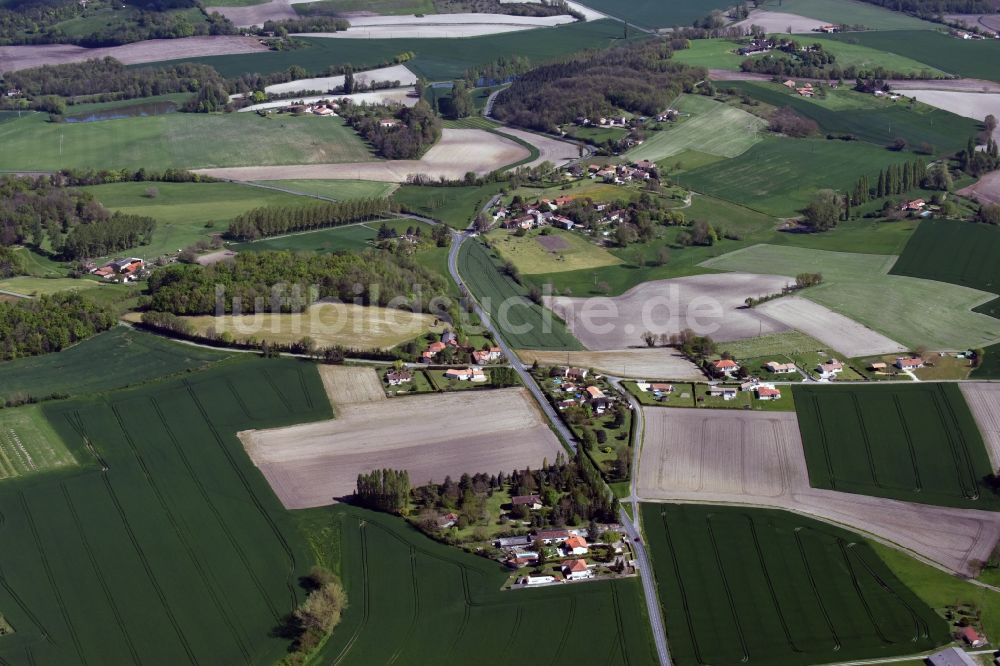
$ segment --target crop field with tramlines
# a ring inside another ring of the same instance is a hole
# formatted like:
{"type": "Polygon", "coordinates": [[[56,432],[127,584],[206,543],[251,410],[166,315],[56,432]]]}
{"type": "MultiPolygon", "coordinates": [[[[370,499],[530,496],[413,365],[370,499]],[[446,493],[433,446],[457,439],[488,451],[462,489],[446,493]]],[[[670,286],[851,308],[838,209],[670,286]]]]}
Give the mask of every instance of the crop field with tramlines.
{"type": "Polygon", "coordinates": [[[857,534],[793,514],[774,510],[678,505],[642,504],[642,515],[668,630],[671,654],[678,666],[757,664],[769,666],[796,666],[864,658],[879,658],[928,650],[949,640],[946,623],[894,576],[864,539],[857,534]]]}
{"type": "Polygon", "coordinates": [[[499,261],[491,252],[478,242],[468,242],[463,245],[458,260],[458,268],[468,287],[483,306],[508,343],[517,348],[529,349],[582,350],[582,346],[567,329],[565,323],[548,310],[528,299],[527,290],[501,271],[498,265],[499,261]]]}
{"type": "Polygon", "coordinates": [[[82,466],[74,471],[0,482],[0,506],[2,539],[19,547],[0,549],[0,609],[17,634],[0,641],[0,660],[5,663],[74,664],[128,663],[164,664],[225,663],[274,663],[289,644],[274,631],[303,596],[297,581],[313,563],[291,520],[241,450],[235,432],[251,427],[266,427],[331,417],[315,367],[294,361],[250,359],[174,380],[89,398],[44,405],[43,414],[82,466]]]}
{"type": "Polygon", "coordinates": [[[904,251],[891,269],[890,274],[911,276],[956,284],[994,293],[1000,293],[1000,267],[995,259],[1000,253],[1000,228],[990,225],[944,220],[923,220],[905,247],[904,251]]]}
{"type": "Polygon", "coordinates": [[[344,666],[378,664],[511,664],[530,651],[530,662],[542,664],[566,663],[576,657],[589,664],[642,666],[657,663],[637,579],[559,585],[540,589],[500,591],[508,575],[495,562],[476,557],[428,539],[399,519],[343,505],[330,510],[330,519],[339,533],[341,571],[350,605],[316,663],[335,663],[344,666]]]}
{"type": "Polygon", "coordinates": [[[992,471],[982,437],[957,384],[924,384],[919,385],[805,387],[795,386],[795,398],[811,486],[927,504],[985,509],[1000,509],[1000,498],[982,484],[982,479],[992,471]]]}

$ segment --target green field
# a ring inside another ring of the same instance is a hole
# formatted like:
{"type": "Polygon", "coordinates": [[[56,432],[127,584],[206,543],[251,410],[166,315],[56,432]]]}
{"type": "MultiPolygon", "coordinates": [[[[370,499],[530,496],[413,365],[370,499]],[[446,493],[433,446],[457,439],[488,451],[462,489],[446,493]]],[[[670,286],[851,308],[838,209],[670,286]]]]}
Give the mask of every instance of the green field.
{"type": "Polygon", "coordinates": [[[621,264],[622,260],[578,233],[551,229],[549,234],[545,235],[534,233],[521,237],[505,230],[494,231],[487,236],[492,248],[505,260],[512,261],[522,273],[529,275],[566,271],[587,270],[621,264]],[[541,243],[549,243],[552,247],[561,246],[558,250],[547,250],[541,243]]]}
{"type": "Polygon", "coordinates": [[[759,6],[765,10],[796,14],[834,24],[863,25],[870,29],[876,30],[937,29],[938,25],[908,15],[901,12],[892,11],[869,3],[852,0],[767,0],[759,6]]]}
{"type": "Polygon", "coordinates": [[[25,476],[75,465],[76,460],[45,418],[39,406],[34,405],[0,410],[0,482],[13,478],[25,476]]]}
{"type": "Polygon", "coordinates": [[[353,251],[371,247],[371,242],[378,236],[377,229],[360,224],[300,233],[257,241],[229,245],[231,249],[242,252],[281,251],[285,250],[317,252],[321,253],[343,251],[353,251]]]}
{"type": "Polygon", "coordinates": [[[861,175],[875,176],[888,165],[912,159],[912,154],[895,152],[860,142],[829,141],[824,139],[795,139],[768,137],[734,159],[692,170],[675,179],[683,185],[703,193],[730,200],[772,216],[792,216],[807,205],[816,190],[826,188],[841,190],[852,189],[861,175]]]}
{"type": "Polygon", "coordinates": [[[0,143],[5,147],[0,159],[0,170],[22,171],[55,170],[66,168],[105,168],[152,169],[351,162],[372,160],[370,152],[360,138],[339,119],[280,116],[262,118],[252,113],[212,114],[172,114],[75,124],[49,122],[43,113],[0,124],[0,143]]]}
{"type": "Polygon", "coordinates": [[[605,47],[622,38],[624,30],[619,22],[607,20],[587,22],[575,22],[564,26],[466,38],[352,39],[298,38],[306,47],[291,50],[193,58],[187,60],[212,65],[225,77],[236,77],[250,71],[264,74],[286,70],[293,65],[302,66],[309,74],[320,75],[328,66],[351,63],[357,72],[391,61],[401,53],[412,52],[416,56],[405,64],[417,75],[429,81],[440,81],[461,78],[469,67],[492,62],[502,56],[521,55],[537,63],[561,57],[584,49],[605,47]]]}
{"type": "Polygon", "coordinates": [[[813,352],[826,349],[826,345],[803,333],[794,330],[771,334],[755,338],[733,341],[728,341],[723,344],[724,350],[729,352],[738,360],[776,355],[794,355],[806,352],[813,352]]]}
{"type": "Polygon", "coordinates": [[[343,200],[369,198],[378,198],[390,196],[398,186],[393,183],[384,183],[373,181],[351,180],[306,180],[259,181],[260,184],[305,194],[331,198],[337,200],[343,200]]]}
{"type": "Polygon", "coordinates": [[[924,383],[871,386],[849,385],[825,387],[798,386],[794,387],[799,422],[811,485],[815,487],[927,504],[994,510],[1000,509],[1000,498],[981,482],[992,470],[982,438],[957,384],[950,383],[924,383]]]}
{"type": "Polygon", "coordinates": [[[394,197],[404,211],[420,215],[440,221],[455,229],[466,229],[489,199],[500,191],[501,186],[498,182],[485,185],[477,186],[437,187],[429,186],[402,185],[394,193],[394,197]]]}
{"type": "Polygon", "coordinates": [[[985,357],[979,367],[973,370],[970,376],[973,379],[1000,379],[1000,343],[985,348],[985,357]]]}
{"type": "Polygon", "coordinates": [[[116,327],[60,352],[0,363],[0,404],[6,400],[28,398],[43,399],[53,394],[73,396],[121,388],[205,368],[214,363],[227,358],[231,354],[186,345],[124,327],[116,327]]]}
{"type": "Polygon", "coordinates": [[[664,611],[671,654],[678,666],[758,664],[769,666],[797,666],[911,654],[949,642],[947,625],[888,569],[868,543],[857,534],[811,519],[774,510],[678,505],[642,504],[642,518],[664,611]]]}
{"type": "Polygon", "coordinates": [[[582,345],[570,333],[563,322],[549,310],[533,303],[527,297],[527,290],[499,271],[499,259],[478,242],[470,241],[463,244],[458,259],[458,269],[467,287],[480,302],[505,339],[512,347],[522,349],[567,350],[571,351],[583,349],[582,345]]]}
{"type": "Polygon", "coordinates": [[[694,21],[704,18],[716,9],[723,9],[731,5],[717,0],[680,0],[669,2],[658,0],[631,0],[626,3],[615,0],[584,0],[581,4],[614,17],[645,28],[664,28],[678,26],[690,26],[694,21]]]}
{"type": "Polygon", "coordinates": [[[252,209],[267,206],[281,206],[288,207],[320,204],[317,200],[267,189],[228,183],[160,183],[126,182],[80,188],[91,193],[109,209],[135,215],[152,217],[158,221],[151,245],[135,249],[148,258],[173,253],[198,241],[224,232],[232,218],[252,209]],[[146,191],[155,188],[156,197],[148,197],[146,191]]]}
{"type": "Polygon", "coordinates": [[[944,71],[964,77],[1000,81],[1000,40],[965,40],[954,38],[942,33],[928,30],[902,30],[887,32],[844,33],[833,37],[839,41],[858,44],[886,52],[913,58],[944,71]]]}
{"type": "Polygon", "coordinates": [[[964,148],[968,139],[979,131],[980,124],[976,121],[919,103],[912,105],[903,98],[894,102],[848,90],[831,91],[826,98],[804,98],[778,84],[753,82],[732,82],[731,87],[761,101],[779,107],[789,106],[800,114],[815,121],[823,133],[850,134],[861,140],[884,148],[899,138],[906,140],[911,150],[916,149],[923,144],[929,144],[937,155],[950,155],[964,148]]]}
{"type": "Polygon", "coordinates": [[[0,551],[0,607],[17,632],[15,642],[0,641],[0,658],[13,663],[200,663],[210,655],[214,663],[275,663],[287,649],[288,641],[275,630],[304,595],[298,583],[313,562],[292,521],[245,454],[235,432],[332,417],[316,368],[296,360],[244,358],[215,370],[145,387],[44,406],[45,416],[84,467],[73,473],[46,474],[0,485],[0,511],[4,516],[4,536],[19,548],[0,551]]]}
{"type": "Polygon", "coordinates": [[[890,256],[822,251],[802,248],[756,245],[704,262],[703,266],[713,269],[794,276],[803,272],[820,272],[824,279],[823,284],[805,291],[804,296],[880,332],[910,348],[925,347],[935,350],[960,350],[992,343],[1000,338],[1000,322],[991,316],[974,312],[970,309],[993,296],[988,293],[941,282],[888,274],[894,258],[890,256]]]}
{"type": "Polygon", "coordinates": [[[905,275],[951,283],[1000,294],[1000,265],[996,262],[1000,252],[1000,229],[990,225],[944,220],[923,220],[908,243],[903,253],[890,272],[895,275],[905,275]]]}
{"type": "Polygon", "coordinates": [[[548,664],[563,663],[581,654],[591,655],[595,664],[643,666],[657,663],[637,579],[558,586],[534,590],[500,591],[508,576],[497,563],[433,542],[397,518],[341,505],[324,512],[341,556],[340,568],[350,605],[316,663],[359,664],[509,664],[520,659],[530,644],[531,661],[548,664]]]}
{"type": "Polygon", "coordinates": [[[101,284],[91,279],[80,279],[49,277],[42,278],[29,276],[17,276],[12,278],[0,279],[0,291],[4,291],[25,296],[36,296],[52,294],[62,291],[73,291],[89,289],[97,287],[101,284]]]}
{"type": "Polygon", "coordinates": [[[735,157],[745,152],[759,141],[766,124],[764,120],[737,108],[723,104],[707,97],[692,95],[683,95],[674,105],[684,115],[682,122],[672,124],[666,129],[648,134],[646,141],[626,154],[632,160],[660,161],[688,150],[692,150],[724,157],[735,157]]]}

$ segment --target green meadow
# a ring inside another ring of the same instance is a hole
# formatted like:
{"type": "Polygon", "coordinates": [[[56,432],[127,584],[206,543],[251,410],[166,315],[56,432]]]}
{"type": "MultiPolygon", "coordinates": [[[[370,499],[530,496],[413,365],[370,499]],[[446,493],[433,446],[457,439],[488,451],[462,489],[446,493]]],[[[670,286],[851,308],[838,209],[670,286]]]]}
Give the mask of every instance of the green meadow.
{"type": "Polygon", "coordinates": [[[888,32],[842,33],[831,38],[847,43],[857,44],[882,51],[916,59],[941,70],[964,77],[983,79],[1000,82],[1000,40],[962,40],[937,31],[925,30],[901,30],[888,32]]]}

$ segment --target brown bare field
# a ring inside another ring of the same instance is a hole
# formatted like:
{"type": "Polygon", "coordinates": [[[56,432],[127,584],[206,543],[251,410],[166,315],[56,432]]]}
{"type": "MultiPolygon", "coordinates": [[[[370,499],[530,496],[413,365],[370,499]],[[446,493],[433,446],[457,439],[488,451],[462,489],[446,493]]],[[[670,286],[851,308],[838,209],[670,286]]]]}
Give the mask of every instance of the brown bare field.
{"type": "Polygon", "coordinates": [[[945,16],[945,20],[963,24],[970,28],[984,28],[992,31],[996,33],[1000,33],[1000,16],[993,14],[950,14],[945,16]]]}
{"type": "Polygon", "coordinates": [[[973,198],[981,204],[1000,204],[1000,171],[993,171],[981,177],[979,181],[958,191],[960,195],[973,198]]]}
{"type": "Polygon", "coordinates": [[[1000,384],[981,382],[960,382],[960,388],[975,419],[986,446],[993,469],[1000,469],[1000,384]]]}
{"type": "Polygon", "coordinates": [[[96,58],[112,57],[127,65],[206,56],[249,53],[268,50],[256,39],[251,37],[231,36],[196,36],[187,38],[150,40],[115,47],[87,48],[71,45],[0,46],[0,71],[12,71],[44,65],[78,62],[96,58]]]}
{"type": "MultiPolygon", "coordinates": [[[[295,509],[327,505],[354,492],[357,474],[385,467],[408,470],[413,485],[442,480],[448,475],[457,478],[464,473],[541,465],[545,459],[552,460],[563,450],[525,388],[447,393],[356,403],[341,409],[336,420],[277,429],[238,433],[247,451],[286,508],[295,509]]],[[[333,389],[338,400],[341,388],[333,389]]]]}
{"type": "Polygon", "coordinates": [[[983,93],[1000,93],[1000,83],[986,80],[968,78],[968,79],[902,80],[887,80],[893,89],[902,91],[917,90],[934,90],[983,93]]]}
{"type": "Polygon", "coordinates": [[[239,7],[233,6],[222,6],[206,7],[208,13],[217,12],[227,18],[238,27],[262,26],[267,20],[276,21],[299,18],[297,14],[292,8],[288,0],[273,0],[265,3],[256,5],[239,7]]]}
{"type": "Polygon", "coordinates": [[[536,240],[547,252],[556,252],[568,249],[570,246],[568,242],[563,238],[558,236],[538,236],[536,240]]]}
{"type": "Polygon", "coordinates": [[[853,320],[810,300],[795,296],[789,296],[765,303],[756,307],[759,312],[773,319],[813,337],[848,357],[866,356],[905,351],[905,346],[853,320]]]}
{"type": "Polygon", "coordinates": [[[319,372],[329,400],[337,415],[349,411],[351,405],[383,401],[387,398],[377,371],[373,367],[361,366],[319,365],[319,372]]]}
{"type": "Polygon", "coordinates": [[[546,161],[557,166],[561,166],[579,157],[579,149],[577,144],[567,141],[541,135],[521,129],[505,126],[499,129],[502,133],[517,137],[534,146],[540,153],[538,158],[523,166],[535,167],[546,161]]]}
{"type": "Polygon", "coordinates": [[[221,250],[198,256],[196,261],[199,265],[206,266],[212,265],[223,261],[227,261],[233,259],[237,253],[231,250],[221,250]]]}
{"type": "MultiPolygon", "coordinates": [[[[298,91],[328,90],[343,86],[345,75],[336,76],[302,79],[266,86],[265,92],[275,94],[292,93],[298,91]]],[[[399,81],[401,86],[415,85],[417,76],[404,65],[394,65],[387,67],[354,73],[355,82],[371,84],[378,82],[388,82],[399,81]]]]}
{"type": "MultiPolygon", "coordinates": [[[[567,15],[560,15],[548,17],[537,17],[479,13],[462,13],[458,14],[435,14],[422,16],[408,15],[387,15],[355,16],[350,19],[351,27],[344,31],[315,33],[304,33],[300,36],[343,39],[462,38],[495,34],[552,26],[574,22],[573,18],[567,15]]],[[[300,4],[293,0],[292,4],[300,4]]]]}
{"type": "Polygon", "coordinates": [[[430,178],[462,179],[469,170],[482,175],[530,156],[528,151],[517,143],[486,131],[473,129],[443,129],[441,140],[418,160],[379,161],[359,163],[248,167],[204,169],[196,171],[219,178],[241,181],[315,179],[351,179],[387,182],[406,182],[408,175],[422,174],[430,178]]]}
{"type": "Polygon", "coordinates": [[[748,18],[733,25],[732,27],[748,28],[752,25],[762,26],[767,33],[786,33],[791,26],[791,33],[810,33],[822,26],[825,22],[795,14],[762,10],[752,10],[748,18]]]}
{"type": "Polygon", "coordinates": [[[771,507],[793,511],[855,529],[902,548],[958,574],[973,575],[974,560],[986,560],[1000,537],[1000,514],[984,511],[931,506],[811,488],[795,413],[787,412],[749,412],[733,410],[644,408],[646,431],[637,478],[637,492],[643,500],[717,503],[771,507]]]}
{"type": "Polygon", "coordinates": [[[563,365],[588,368],[614,376],[641,379],[697,380],[705,377],[696,365],[672,349],[662,348],[637,348],[614,351],[588,352],[575,351],[571,352],[527,350],[517,350],[517,355],[525,364],[530,364],[537,360],[540,365],[547,366],[563,365]]]}
{"type": "Polygon", "coordinates": [[[706,334],[721,342],[749,338],[789,330],[788,326],[771,318],[757,310],[745,308],[746,297],[759,297],[780,292],[790,281],[790,277],[744,273],[725,273],[700,275],[643,283],[616,298],[588,298],[546,297],[546,304],[567,323],[572,332],[588,350],[615,350],[643,344],[641,337],[646,330],[658,334],[674,334],[688,327],[699,334],[706,334]]]}

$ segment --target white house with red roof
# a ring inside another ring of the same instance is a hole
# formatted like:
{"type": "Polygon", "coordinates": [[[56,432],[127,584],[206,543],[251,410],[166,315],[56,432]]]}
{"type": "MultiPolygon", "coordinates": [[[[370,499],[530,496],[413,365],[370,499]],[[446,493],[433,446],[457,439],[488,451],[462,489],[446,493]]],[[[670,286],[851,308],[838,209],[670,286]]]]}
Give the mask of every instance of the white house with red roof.
{"type": "Polygon", "coordinates": [[[564,562],[562,568],[562,572],[566,580],[583,580],[593,578],[594,573],[587,565],[586,560],[580,559],[564,562]]]}

